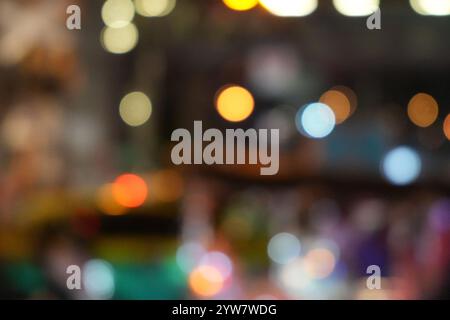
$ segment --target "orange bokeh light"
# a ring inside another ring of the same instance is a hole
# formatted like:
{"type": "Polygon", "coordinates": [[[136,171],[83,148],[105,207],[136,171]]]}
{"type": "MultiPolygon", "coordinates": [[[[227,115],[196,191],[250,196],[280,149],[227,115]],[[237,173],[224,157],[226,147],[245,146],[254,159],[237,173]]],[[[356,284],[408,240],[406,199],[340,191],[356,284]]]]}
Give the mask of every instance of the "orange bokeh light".
{"type": "Polygon", "coordinates": [[[203,297],[211,297],[215,295],[221,291],[223,287],[224,280],[220,272],[214,267],[206,265],[203,265],[198,267],[192,271],[189,277],[189,285],[192,291],[197,295],[203,297]]]}
{"type": "Polygon", "coordinates": [[[216,107],[219,114],[226,120],[232,122],[239,122],[244,120],[248,118],[253,112],[255,103],[252,94],[246,89],[242,87],[236,86],[229,86],[219,90],[216,101],[216,107]]]}
{"type": "Polygon", "coordinates": [[[450,140],[450,114],[448,114],[444,122],[444,128],[443,126],[444,133],[448,140],[450,140]]]}
{"type": "Polygon", "coordinates": [[[419,93],[413,97],[410,101],[408,105],[408,115],[411,121],[416,125],[420,127],[427,127],[433,124],[436,120],[438,116],[439,110],[438,104],[434,98],[430,95],[423,93],[419,93]]]}
{"type": "Polygon", "coordinates": [[[335,115],[336,119],[336,123],[339,124],[343,123],[350,115],[352,110],[350,101],[344,93],[337,90],[332,89],[324,93],[320,98],[320,102],[325,104],[329,106],[333,111],[335,115]]]}
{"type": "Polygon", "coordinates": [[[112,191],[115,201],[126,208],[135,208],[141,206],[146,200],[148,194],[148,190],[146,182],[143,179],[136,175],[130,174],[125,174],[118,177],[113,184],[112,191]]]}

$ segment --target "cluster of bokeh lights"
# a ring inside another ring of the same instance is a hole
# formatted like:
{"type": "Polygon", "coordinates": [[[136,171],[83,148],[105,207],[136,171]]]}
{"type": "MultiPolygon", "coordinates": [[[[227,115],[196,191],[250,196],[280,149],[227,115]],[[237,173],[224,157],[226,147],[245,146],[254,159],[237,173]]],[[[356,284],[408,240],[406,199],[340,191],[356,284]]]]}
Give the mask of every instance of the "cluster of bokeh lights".
{"type": "Polygon", "coordinates": [[[218,295],[224,290],[227,284],[231,279],[233,275],[233,264],[230,258],[223,252],[215,250],[209,251],[201,244],[197,242],[188,242],[181,245],[176,252],[176,262],[180,269],[187,275],[189,288],[194,295],[203,298],[210,298],[218,295]]]}
{"type": "Polygon", "coordinates": [[[334,241],[327,239],[305,239],[305,246],[300,246],[300,241],[294,234],[283,232],[276,235],[269,241],[267,250],[269,258],[274,262],[274,280],[287,295],[293,298],[300,298],[304,296],[314,296],[318,293],[323,292],[324,286],[327,280],[333,280],[331,278],[336,269],[339,258],[339,249],[337,245],[334,241]]]}
{"type": "Polygon", "coordinates": [[[176,0],[133,0],[108,0],[103,3],[101,14],[105,26],[101,33],[100,41],[104,49],[109,52],[115,54],[124,54],[130,52],[137,46],[139,39],[139,30],[133,22],[136,13],[145,17],[162,17],[171,13],[176,5],[176,0]]]}
{"type": "MultiPolygon", "coordinates": [[[[275,16],[284,17],[300,17],[310,15],[318,8],[319,0],[222,0],[225,5],[229,8],[236,11],[247,11],[254,8],[259,5],[275,16]]],[[[336,10],[342,15],[352,17],[358,17],[371,15],[380,8],[380,0],[332,0],[333,4],[336,10]]],[[[415,12],[421,15],[440,16],[450,15],[450,0],[409,0],[411,6],[415,12]]]]}

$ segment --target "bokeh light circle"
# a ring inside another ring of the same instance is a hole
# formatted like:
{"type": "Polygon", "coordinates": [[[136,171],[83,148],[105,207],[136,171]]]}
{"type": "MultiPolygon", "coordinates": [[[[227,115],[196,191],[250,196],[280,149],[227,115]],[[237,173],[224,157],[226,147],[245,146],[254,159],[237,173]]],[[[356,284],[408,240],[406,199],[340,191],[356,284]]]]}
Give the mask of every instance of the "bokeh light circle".
{"type": "Polygon", "coordinates": [[[301,244],[298,238],[292,234],[284,232],[273,236],[269,242],[267,249],[267,253],[271,260],[279,264],[286,264],[292,261],[298,257],[301,251],[301,244]]]}
{"type": "Polygon", "coordinates": [[[443,16],[450,15],[450,0],[410,0],[410,4],[414,11],[421,15],[426,15],[443,16]]]}
{"type": "Polygon", "coordinates": [[[322,103],[313,103],[300,108],[298,112],[295,119],[297,128],[299,132],[308,137],[318,139],[323,138],[329,135],[334,130],[336,123],[336,119],[334,113],[330,107],[322,103]]]}
{"type": "Polygon", "coordinates": [[[128,52],[134,49],[138,42],[139,35],[138,30],[133,23],[130,23],[125,26],[120,28],[115,28],[107,27],[102,31],[101,36],[101,42],[106,51],[116,54],[123,54],[128,52]]]}
{"type": "Polygon", "coordinates": [[[331,89],[327,91],[320,97],[319,101],[324,104],[330,107],[334,113],[336,120],[336,124],[341,124],[349,118],[355,107],[351,100],[344,91],[337,87],[331,89]]]}
{"type": "Polygon", "coordinates": [[[146,17],[163,17],[168,15],[175,9],[176,5],[176,0],[135,0],[136,12],[140,15],[146,17]]]}
{"type": "Polygon", "coordinates": [[[115,286],[114,273],[112,266],[107,262],[99,259],[90,260],[84,264],[82,275],[83,277],[83,282],[84,288],[88,296],[92,299],[108,299],[112,298],[115,290],[115,286]]]}
{"type": "Polygon", "coordinates": [[[116,28],[120,28],[124,27],[129,24],[132,20],[135,13],[135,9],[132,0],[107,0],[103,5],[101,13],[104,23],[109,27],[116,28]]]}
{"type": "Polygon", "coordinates": [[[317,9],[318,5],[318,0],[260,0],[260,4],[268,11],[272,14],[277,16],[286,17],[293,17],[306,16],[312,13],[317,9]]]}
{"type": "Polygon", "coordinates": [[[259,0],[223,0],[224,4],[229,8],[236,11],[246,11],[251,9],[258,5],[259,0]]]}
{"type": "Polygon", "coordinates": [[[328,277],[332,273],[334,269],[336,264],[336,260],[334,255],[331,251],[326,248],[314,248],[309,251],[304,258],[304,269],[312,279],[322,279],[328,277]]]}
{"type": "Polygon", "coordinates": [[[122,100],[120,104],[119,111],[121,117],[124,122],[131,126],[135,127],[140,126],[146,123],[149,119],[152,113],[152,104],[149,98],[144,93],[140,92],[133,92],[126,95],[122,100]]]}
{"type": "Polygon", "coordinates": [[[221,89],[218,93],[216,99],[216,107],[219,114],[226,120],[232,122],[239,122],[244,120],[248,118],[253,112],[255,103],[252,94],[246,89],[242,87],[238,86],[228,86],[221,89]]]}
{"type": "Polygon", "coordinates": [[[385,176],[392,184],[397,185],[405,185],[409,184],[413,182],[417,179],[420,174],[422,165],[420,157],[416,151],[411,148],[405,146],[401,146],[394,149],[387,153],[383,160],[382,165],[382,170],[385,176]]]}
{"type": "Polygon", "coordinates": [[[112,191],[114,198],[116,202],[125,207],[130,208],[135,208],[141,206],[146,200],[148,194],[148,190],[146,182],[138,176],[133,174],[123,174],[117,178],[114,182],[112,191]]]}
{"type": "Polygon", "coordinates": [[[212,266],[206,265],[201,265],[194,269],[191,273],[188,280],[189,286],[192,291],[197,295],[205,298],[212,297],[219,293],[222,290],[224,281],[221,274],[219,270],[212,266]]]}
{"type": "Polygon", "coordinates": [[[215,268],[220,272],[223,279],[226,279],[230,277],[232,273],[233,267],[232,263],[229,257],[223,253],[218,251],[207,252],[200,260],[200,265],[206,265],[211,266],[215,268]]]}
{"type": "Polygon", "coordinates": [[[433,124],[436,120],[438,116],[439,111],[439,107],[437,102],[431,95],[423,93],[419,93],[414,96],[410,101],[408,105],[408,116],[412,122],[416,125],[420,127],[427,127],[433,124]]]}
{"type": "Polygon", "coordinates": [[[379,9],[380,0],[333,0],[333,4],[337,11],[343,15],[348,16],[367,16],[372,14],[379,9]]]}
{"type": "Polygon", "coordinates": [[[444,121],[444,123],[443,127],[444,133],[448,140],[450,140],[450,114],[448,114],[444,121]]]}

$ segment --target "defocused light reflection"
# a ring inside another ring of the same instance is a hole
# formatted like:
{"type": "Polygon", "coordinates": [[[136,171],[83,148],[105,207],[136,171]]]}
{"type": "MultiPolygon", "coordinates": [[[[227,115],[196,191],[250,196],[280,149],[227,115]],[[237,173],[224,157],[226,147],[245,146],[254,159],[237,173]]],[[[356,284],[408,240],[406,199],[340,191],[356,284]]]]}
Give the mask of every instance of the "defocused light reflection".
{"type": "Polygon", "coordinates": [[[346,16],[367,16],[375,12],[379,7],[379,0],[333,0],[333,4],[338,12],[346,16]]]}
{"type": "Polygon", "coordinates": [[[223,0],[224,4],[229,8],[233,10],[240,11],[245,11],[249,10],[253,8],[258,4],[259,0],[223,0]]]}
{"type": "Polygon", "coordinates": [[[99,209],[104,213],[110,215],[121,215],[126,213],[127,209],[116,201],[113,195],[113,184],[105,184],[97,191],[96,200],[96,204],[99,209]]]}
{"type": "Polygon", "coordinates": [[[318,139],[323,138],[329,135],[334,130],[336,122],[334,113],[330,107],[322,103],[313,103],[303,107],[298,111],[295,119],[297,128],[299,132],[308,137],[318,139]]]}
{"type": "Polygon", "coordinates": [[[216,100],[216,107],[219,114],[226,120],[232,122],[239,122],[244,120],[248,118],[252,113],[254,109],[254,99],[251,93],[246,89],[242,87],[236,86],[228,86],[223,88],[218,92],[216,100]]]}
{"type": "Polygon", "coordinates": [[[279,264],[286,264],[292,261],[297,258],[300,254],[301,250],[301,243],[297,237],[289,233],[280,233],[274,236],[273,236],[268,245],[267,250],[270,259],[279,264]]]}
{"type": "Polygon", "coordinates": [[[207,265],[203,266],[203,265],[194,269],[191,273],[189,277],[189,286],[194,294],[205,298],[212,297],[219,293],[222,289],[224,284],[224,280],[219,270],[212,266],[207,265]]]}
{"type": "Polygon", "coordinates": [[[388,153],[383,160],[382,167],[383,172],[385,176],[392,184],[397,185],[405,185],[409,184],[413,182],[417,179],[420,174],[421,170],[421,160],[417,152],[409,147],[402,146],[396,148],[388,153]]]}
{"type": "Polygon", "coordinates": [[[410,101],[408,105],[408,115],[411,121],[415,124],[420,127],[427,127],[433,124],[436,120],[438,116],[439,110],[438,104],[435,99],[431,96],[427,94],[423,93],[419,93],[413,97],[410,101]]]}
{"type": "Polygon", "coordinates": [[[312,13],[317,9],[318,5],[318,0],[260,0],[260,4],[267,10],[271,13],[277,16],[287,17],[306,16],[312,13]]]}
{"type": "Polygon", "coordinates": [[[422,15],[430,15],[441,16],[450,15],[450,0],[410,0],[410,4],[413,9],[418,13],[422,15]]]}
{"type": "Polygon", "coordinates": [[[88,296],[93,299],[108,299],[112,298],[114,293],[115,287],[114,274],[112,266],[108,262],[101,260],[89,260],[84,266],[82,276],[83,274],[83,280],[84,288],[88,296]]]}
{"type": "Polygon", "coordinates": [[[134,49],[138,42],[138,36],[139,38],[138,30],[133,23],[130,23],[125,26],[120,28],[115,28],[107,27],[102,31],[101,38],[101,42],[103,46],[108,52],[116,54],[123,54],[128,52],[134,49]]]}
{"type": "Polygon", "coordinates": [[[161,17],[169,15],[173,11],[176,6],[176,0],[135,0],[136,12],[140,15],[146,17],[161,17]]]}
{"type": "Polygon", "coordinates": [[[101,14],[104,22],[108,27],[116,28],[120,28],[124,27],[129,24],[132,20],[134,16],[135,12],[133,2],[130,0],[107,0],[103,5],[101,14]]]}
{"type": "Polygon", "coordinates": [[[152,113],[152,104],[150,100],[144,93],[140,92],[133,92],[126,95],[122,100],[120,104],[119,111],[121,117],[124,122],[131,126],[135,127],[140,126],[146,123],[149,119],[152,113]]]}
{"type": "Polygon", "coordinates": [[[114,182],[112,189],[113,195],[116,202],[125,207],[129,208],[133,208],[141,206],[145,202],[147,197],[148,191],[147,185],[143,179],[136,175],[130,174],[125,174],[118,177],[114,182]]]}

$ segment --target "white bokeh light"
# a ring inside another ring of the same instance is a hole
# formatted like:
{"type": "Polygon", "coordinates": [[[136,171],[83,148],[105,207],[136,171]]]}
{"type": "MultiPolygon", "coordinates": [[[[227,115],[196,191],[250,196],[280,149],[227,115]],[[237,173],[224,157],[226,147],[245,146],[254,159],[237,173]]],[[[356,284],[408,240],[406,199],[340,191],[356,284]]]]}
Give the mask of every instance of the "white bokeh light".
{"type": "Polygon", "coordinates": [[[334,6],[338,12],[346,16],[366,16],[370,15],[379,9],[379,0],[333,0],[334,6]]]}
{"type": "Polygon", "coordinates": [[[414,11],[422,15],[426,15],[443,16],[450,15],[450,0],[410,0],[410,4],[414,11]]]}
{"type": "Polygon", "coordinates": [[[260,4],[265,8],[271,13],[277,16],[287,17],[306,16],[312,13],[317,9],[318,5],[318,0],[260,0],[260,4]]]}
{"type": "Polygon", "coordinates": [[[104,22],[108,27],[116,28],[120,28],[124,27],[130,23],[134,17],[135,9],[132,0],[107,0],[103,5],[101,14],[104,22]]]}
{"type": "Polygon", "coordinates": [[[273,236],[268,245],[267,250],[270,259],[279,264],[286,264],[292,261],[297,258],[300,254],[301,250],[301,244],[297,237],[289,233],[284,232],[273,236]]]}
{"type": "Polygon", "coordinates": [[[416,151],[410,148],[405,146],[401,146],[394,149],[387,153],[383,160],[382,165],[382,169],[383,173],[388,180],[395,185],[405,185],[409,184],[413,182],[417,179],[420,174],[422,165],[420,157],[416,151]]]}

